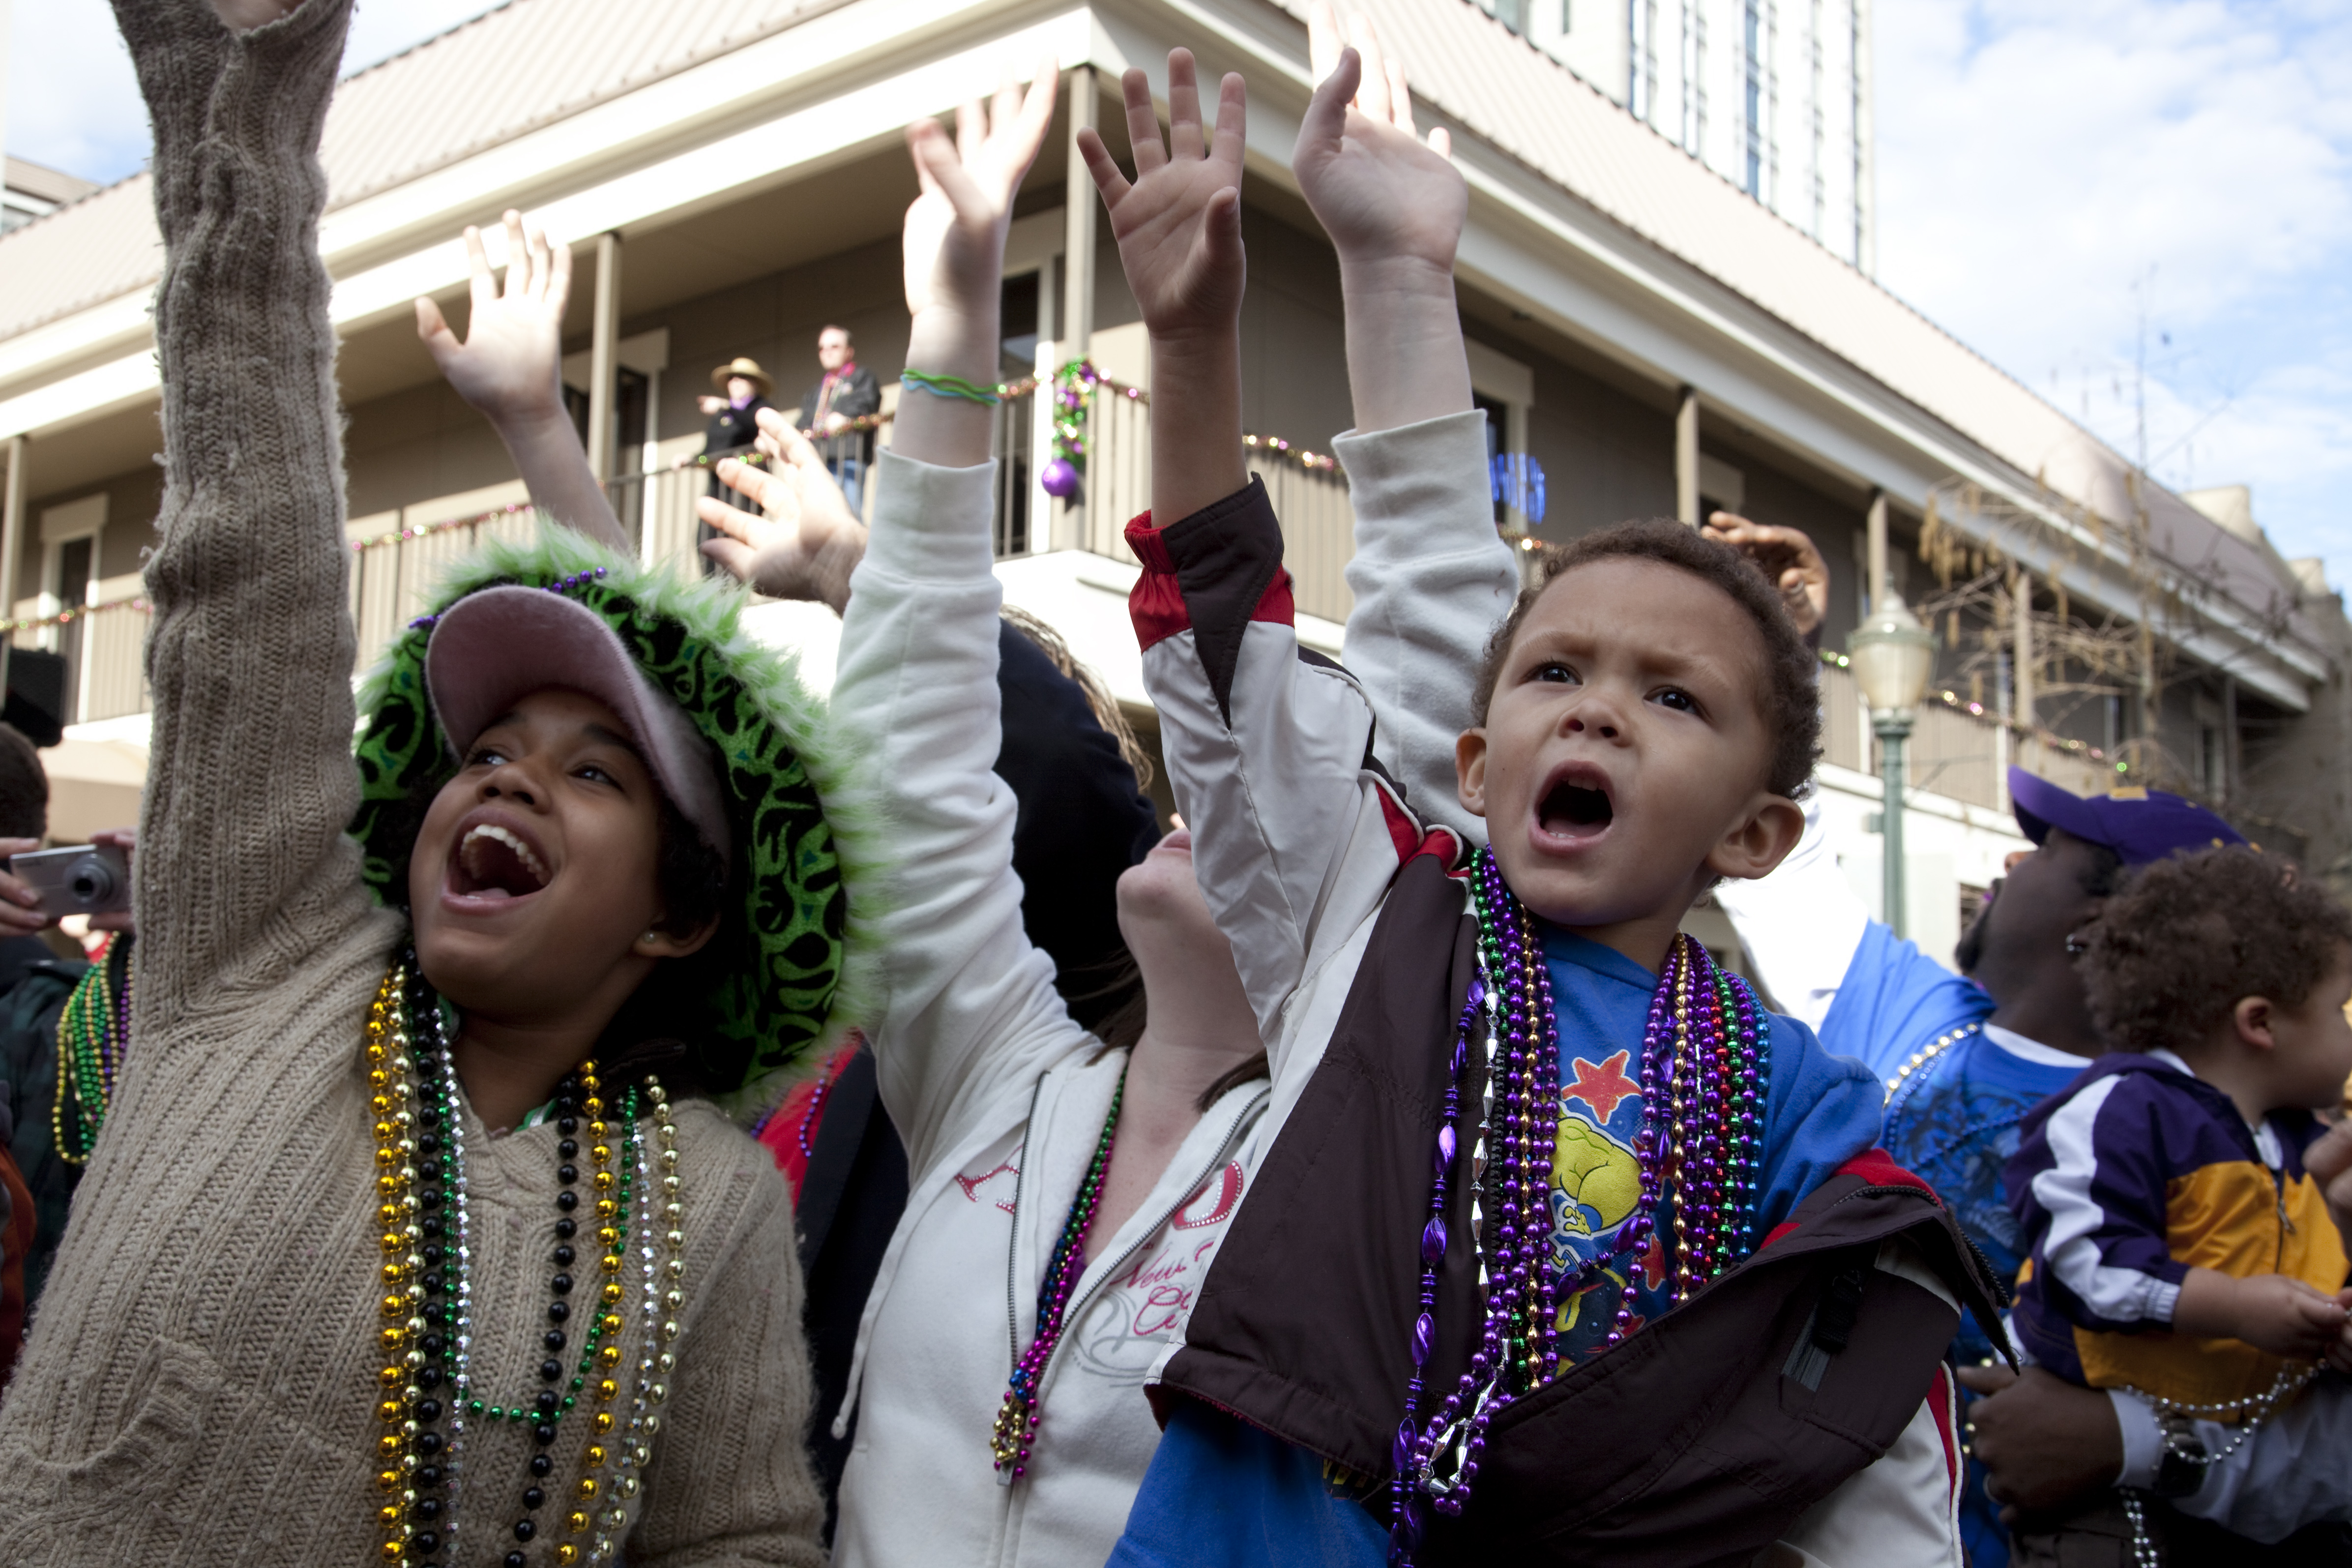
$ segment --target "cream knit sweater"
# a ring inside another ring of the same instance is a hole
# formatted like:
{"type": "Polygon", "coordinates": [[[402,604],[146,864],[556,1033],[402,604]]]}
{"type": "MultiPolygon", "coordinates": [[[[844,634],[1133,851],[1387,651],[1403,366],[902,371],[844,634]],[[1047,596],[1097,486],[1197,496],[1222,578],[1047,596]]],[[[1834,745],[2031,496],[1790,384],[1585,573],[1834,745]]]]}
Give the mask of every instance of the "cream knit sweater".
{"type": "MultiPolygon", "coordinates": [[[[232,37],[203,0],[115,0],[157,132],[154,184],[168,258],[157,300],[167,485],[147,581],[157,609],[147,657],[155,705],[152,771],[136,865],[135,1045],[0,1418],[0,1563],[357,1563],[381,1561],[376,1484],[379,1262],[361,1028],[373,992],[403,938],[399,917],[372,906],[345,827],[357,804],[341,454],[327,279],[316,240],[326,181],[314,154],[341,51],[351,0],[312,0],[286,21],[232,37]]],[[[803,1448],[809,1392],[788,1191],[764,1152],[706,1105],[678,1107],[688,1303],[628,1563],[819,1563],[819,1503],[803,1448]]],[[[497,1403],[522,1403],[537,1392],[551,1264],[556,1131],[545,1125],[493,1142],[468,1110],[476,1390],[497,1403]]],[[[525,1426],[471,1423],[457,1504],[458,1563],[495,1564],[511,1549],[533,1441],[525,1426]]],[[[562,1423],[530,1562],[553,1563],[589,1424],[579,1410],[562,1423]]],[[[632,1311],[623,1342],[633,1367],[640,1329],[632,1311]]]]}

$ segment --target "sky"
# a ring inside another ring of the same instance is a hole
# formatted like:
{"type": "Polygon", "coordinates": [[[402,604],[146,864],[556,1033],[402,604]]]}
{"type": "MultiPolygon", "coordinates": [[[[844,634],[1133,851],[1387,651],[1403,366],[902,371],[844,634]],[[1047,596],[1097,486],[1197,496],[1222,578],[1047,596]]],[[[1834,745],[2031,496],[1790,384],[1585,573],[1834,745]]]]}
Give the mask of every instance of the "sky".
{"type": "MultiPolygon", "coordinates": [[[[2352,5],[2320,0],[1874,0],[1880,282],[2176,489],[2249,483],[2256,515],[2285,556],[2323,556],[2331,585],[2352,586],[2352,525],[2341,502],[2352,493],[2352,5]]],[[[12,5],[5,107],[7,151],[102,182],[135,173],[148,151],[143,112],[105,0],[0,0],[12,5]]],[[[357,13],[345,68],[362,68],[490,7],[481,0],[365,0],[357,13]]]]}
{"type": "Polygon", "coordinates": [[[1879,171],[1878,280],[2175,489],[2248,483],[2255,514],[2284,556],[2322,556],[2333,587],[2352,581],[2352,10],[2336,0],[1879,0],[1874,8],[1879,171]]]}

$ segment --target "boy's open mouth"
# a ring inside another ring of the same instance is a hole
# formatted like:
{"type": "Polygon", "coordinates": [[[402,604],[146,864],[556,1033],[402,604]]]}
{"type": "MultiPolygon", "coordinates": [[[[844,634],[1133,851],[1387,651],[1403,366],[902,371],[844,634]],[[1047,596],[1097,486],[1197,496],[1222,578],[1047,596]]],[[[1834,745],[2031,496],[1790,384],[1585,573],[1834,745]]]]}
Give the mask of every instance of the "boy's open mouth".
{"type": "Polygon", "coordinates": [[[1548,837],[1570,840],[1594,838],[1605,831],[1614,817],[1606,779],[1598,769],[1574,765],[1554,779],[1539,802],[1537,814],[1538,826],[1548,837]]]}
{"type": "Polygon", "coordinates": [[[521,898],[543,889],[551,876],[535,849],[517,833],[494,824],[477,824],[463,834],[450,864],[448,880],[449,891],[458,896],[487,901],[521,898]]]}

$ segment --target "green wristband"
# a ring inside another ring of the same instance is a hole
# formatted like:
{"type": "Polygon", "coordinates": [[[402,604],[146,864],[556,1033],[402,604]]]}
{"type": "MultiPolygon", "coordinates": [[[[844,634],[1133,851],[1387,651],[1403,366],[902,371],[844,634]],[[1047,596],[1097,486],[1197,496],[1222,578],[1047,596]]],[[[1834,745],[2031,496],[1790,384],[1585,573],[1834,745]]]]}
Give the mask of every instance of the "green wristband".
{"type": "Polygon", "coordinates": [[[983,387],[962,378],[907,369],[901,372],[902,383],[940,396],[960,399],[992,407],[1000,405],[1001,395],[997,389],[983,387]]]}

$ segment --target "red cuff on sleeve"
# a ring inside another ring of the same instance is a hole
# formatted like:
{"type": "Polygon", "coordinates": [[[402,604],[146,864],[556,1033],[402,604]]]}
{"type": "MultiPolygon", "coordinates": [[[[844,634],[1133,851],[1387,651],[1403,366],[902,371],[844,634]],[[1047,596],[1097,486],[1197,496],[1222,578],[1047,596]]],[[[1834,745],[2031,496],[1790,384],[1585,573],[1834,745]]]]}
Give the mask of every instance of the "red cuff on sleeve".
{"type": "Polygon", "coordinates": [[[1140,650],[1147,650],[1164,639],[1191,628],[1191,618],[1172,560],[1159,530],[1153,526],[1148,510],[1129,523],[1124,536],[1143,569],[1130,592],[1129,611],[1140,650]]]}
{"type": "Polygon", "coordinates": [[[1125,530],[1125,540],[1147,573],[1173,574],[1177,569],[1160,531],[1152,522],[1150,510],[1147,510],[1129,521],[1125,530]]]}

